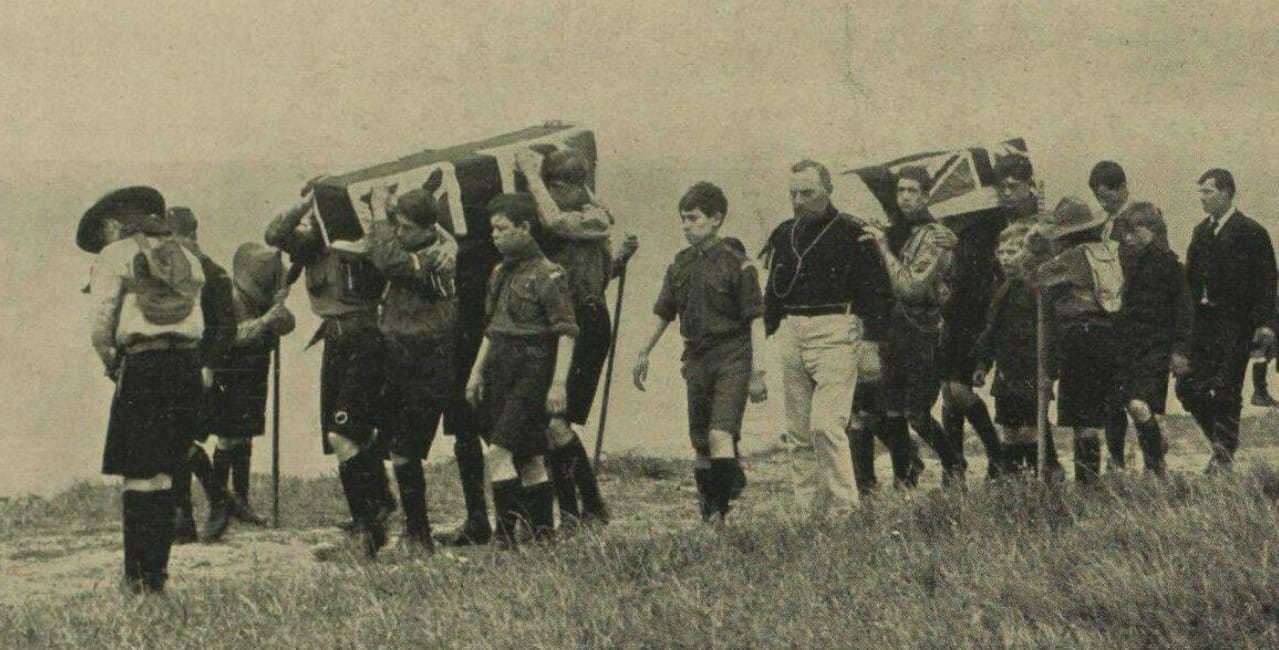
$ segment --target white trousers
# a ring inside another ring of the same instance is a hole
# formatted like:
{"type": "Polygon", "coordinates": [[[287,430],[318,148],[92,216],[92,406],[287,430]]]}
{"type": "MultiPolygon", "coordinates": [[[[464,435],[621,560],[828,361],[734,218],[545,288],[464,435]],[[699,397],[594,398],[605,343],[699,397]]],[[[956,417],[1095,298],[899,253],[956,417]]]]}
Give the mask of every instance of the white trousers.
{"type": "Polygon", "coordinates": [[[858,375],[858,361],[863,330],[861,320],[850,314],[814,316],[787,316],[781,323],[777,338],[783,374],[785,409],[789,434],[802,443],[811,445],[817,458],[811,481],[815,488],[813,510],[819,514],[851,508],[857,499],[848,437],[846,431],[858,375]]]}

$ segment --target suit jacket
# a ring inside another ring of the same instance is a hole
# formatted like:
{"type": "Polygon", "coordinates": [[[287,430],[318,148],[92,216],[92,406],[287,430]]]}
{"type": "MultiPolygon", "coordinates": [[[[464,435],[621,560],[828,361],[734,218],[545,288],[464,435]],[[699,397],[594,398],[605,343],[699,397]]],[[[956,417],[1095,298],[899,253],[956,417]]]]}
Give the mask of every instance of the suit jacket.
{"type": "Polygon", "coordinates": [[[1186,275],[1191,297],[1196,306],[1202,305],[1205,297],[1227,317],[1247,326],[1247,333],[1263,325],[1274,327],[1276,300],[1276,259],[1270,236],[1262,226],[1239,211],[1223,224],[1216,236],[1211,233],[1210,221],[1206,219],[1195,228],[1186,258],[1186,275]]]}

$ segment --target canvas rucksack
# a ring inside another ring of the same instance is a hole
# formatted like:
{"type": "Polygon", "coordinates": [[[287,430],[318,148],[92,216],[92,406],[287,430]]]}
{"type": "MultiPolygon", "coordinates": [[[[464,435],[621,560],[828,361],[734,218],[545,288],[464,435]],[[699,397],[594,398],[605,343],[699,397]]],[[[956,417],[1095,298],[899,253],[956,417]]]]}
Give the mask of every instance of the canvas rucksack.
{"type": "Polygon", "coordinates": [[[197,273],[183,245],[174,236],[163,237],[154,245],[144,234],[137,234],[132,237],[139,249],[132,262],[132,274],[126,288],[136,295],[138,307],[148,322],[157,325],[171,325],[181,322],[191,315],[197,305],[203,284],[202,273],[197,273]]]}
{"type": "Polygon", "coordinates": [[[1118,252],[1118,245],[1113,242],[1095,242],[1082,245],[1092,275],[1094,296],[1106,313],[1117,313],[1122,308],[1123,271],[1118,252]]]}

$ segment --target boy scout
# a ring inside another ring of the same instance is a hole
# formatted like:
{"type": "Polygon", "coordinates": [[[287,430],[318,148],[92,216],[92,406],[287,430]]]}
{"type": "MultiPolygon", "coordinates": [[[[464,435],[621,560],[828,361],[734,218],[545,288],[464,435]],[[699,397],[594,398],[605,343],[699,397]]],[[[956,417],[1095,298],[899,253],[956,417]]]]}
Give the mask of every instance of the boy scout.
{"type": "Polygon", "coordinates": [[[922,167],[905,167],[898,172],[897,189],[898,212],[887,232],[865,225],[866,238],[873,239],[886,267],[895,301],[890,312],[889,325],[881,347],[882,373],[879,395],[885,416],[883,424],[892,454],[901,459],[895,464],[905,467],[908,453],[908,422],[938,455],[943,465],[943,483],[963,482],[963,470],[958,453],[930,413],[941,389],[936,356],[942,324],[942,309],[949,296],[949,279],[956,239],[952,232],[933,218],[927,207],[931,178],[922,167]]]}
{"type": "Polygon", "coordinates": [[[1120,254],[1125,280],[1122,305],[1117,317],[1120,363],[1112,409],[1125,409],[1136,426],[1145,470],[1158,476],[1165,475],[1164,457],[1166,444],[1155,416],[1164,414],[1170,370],[1180,377],[1189,372],[1189,344],[1194,310],[1181,263],[1169,247],[1164,220],[1158,208],[1148,202],[1138,202],[1123,212],[1114,224],[1114,231],[1120,242],[1120,254]]]}
{"type": "Polygon", "coordinates": [[[111,408],[103,460],[103,473],[123,477],[124,588],[134,593],[158,593],[164,590],[174,530],[174,499],[171,480],[182,468],[198,423],[202,388],[201,367],[226,348],[233,321],[230,314],[230,283],[224,271],[177,239],[164,220],[165,207],[162,195],[150,187],[132,187],[107,194],[83,215],[77,233],[77,246],[97,255],[92,271],[91,294],[98,303],[93,319],[92,343],[116,389],[111,408]]]}
{"type": "MultiPolygon", "coordinates": [[[[324,341],[321,375],[321,423],[323,451],[338,456],[340,479],[363,555],[372,559],[386,542],[385,522],[380,518],[383,496],[388,492],[382,450],[374,439],[374,421],[377,397],[382,385],[382,341],[376,319],[376,308],[386,282],[355,244],[338,242],[327,247],[315,221],[308,185],[301,202],[275,218],[266,228],[265,243],[289,253],[294,264],[304,264],[307,288],[313,312],[324,320],[315,337],[324,341]]],[[[317,549],[318,559],[330,557],[329,549],[317,549]]]]}
{"type": "MultiPolygon", "coordinates": [[[[991,392],[995,402],[995,420],[1003,429],[1003,441],[1008,469],[1015,471],[1035,471],[1038,465],[1037,418],[1037,307],[1035,293],[1023,276],[1024,241],[1030,230],[1027,225],[1013,225],[1000,234],[997,256],[1004,278],[993,297],[988,311],[986,328],[978,338],[975,355],[978,364],[972,379],[973,386],[983,386],[992,367],[996,372],[991,392]]],[[[1055,453],[1050,444],[1046,452],[1055,464],[1055,453]]]]}
{"type": "Polygon", "coordinates": [[[529,148],[516,153],[515,162],[528,179],[529,189],[536,202],[542,234],[538,241],[550,259],[565,269],[579,329],[567,385],[567,410],[564,418],[553,417],[548,432],[550,448],[547,458],[559,505],[562,526],[573,526],[579,517],[586,522],[607,523],[608,513],[592,466],[575,427],[584,426],[589,416],[596,390],[610,348],[612,327],[604,295],[610,279],[619,273],[639,245],[634,235],[626,237],[616,258],[609,248],[614,222],[612,214],[594,198],[587,185],[592,173],[588,159],[578,151],[567,149],[554,152],[543,158],[529,148]]]}
{"type": "Polygon", "coordinates": [[[1074,428],[1074,468],[1076,481],[1083,484],[1094,484],[1100,471],[1101,457],[1101,436],[1110,414],[1108,408],[1113,382],[1119,370],[1115,323],[1122,300],[1123,276],[1116,242],[1102,239],[1102,230],[1108,219],[1094,214],[1082,200],[1072,197],[1063,198],[1050,215],[1036,226],[1027,242],[1039,239],[1031,248],[1042,249],[1049,242],[1056,252],[1044,262],[1042,255],[1032,255],[1030,282],[1040,288],[1048,321],[1051,325],[1049,335],[1059,374],[1058,414],[1060,425],[1074,428]]]}
{"type": "Polygon", "coordinates": [[[428,514],[422,461],[427,457],[440,421],[453,391],[452,344],[457,304],[452,280],[458,245],[438,224],[439,208],[431,192],[418,188],[394,199],[386,188],[375,188],[370,201],[375,219],[370,236],[370,258],[389,283],[383,299],[380,326],[386,345],[386,380],[380,405],[405,521],[401,543],[410,550],[429,551],[433,548],[428,514]]]}
{"type": "Polygon", "coordinates": [[[503,194],[489,202],[493,241],[503,258],[490,281],[486,310],[490,318],[478,358],[466,386],[467,401],[481,408],[486,421],[486,439],[492,447],[486,459],[496,514],[496,535],[499,545],[513,548],[523,519],[536,539],[548,539],[554,530],[554,493],[546,472],[547,428],[551,416],[563,416],[566,406],[566,382],[578,330],[564,269],[546,259],[531,233],[538,219],[533,199],[529,195],[503,194]]]}
{"type": "Polygon", "coordinates": [[[237,327],[234,345],[215,365],[210,429],[219,437],[213,459],[213,472],[219,488],[210,501],[210,513],[204,536],[206,542],[218,541],[225,532],[231,517],[250,523],[261,524],[266,522],[249,506],[249,485],[253,438],[264,434],[271,352],[279,338],[291,332],[295,326],[294,316],[283,304],[284,295],[277,293],[283,285],[284,268],[278,253],[257,242],[246,242],[237,249],[233,259],[232,274],[234,289],[233,301],[237,327]],[[228,483],[234,486],[234,493],[228,492],[228,483]]]}
{"type": "Polygon", "coordinates": [[[695,478],[704,522],[723,523],[740,482],[741,469],[735,452],[748,393],[752,402],[761,402],[768,397],[762,368],[764,335],[762,295],[757,271],[738,244],[721,238],[718,232],[727,213],[727,201],[721,189],[708,182],[698,182],[685,193],[678,204],[683,231],[690,246],[677,254],[667,271],[654,308],[658,321],[655,331],[640,352],[632,372],[635,385],[643,391],[649,364],[648,355],[677,315],[684,343],[683,372],[687,386],[689,436],[696,455],[695,478]]]}

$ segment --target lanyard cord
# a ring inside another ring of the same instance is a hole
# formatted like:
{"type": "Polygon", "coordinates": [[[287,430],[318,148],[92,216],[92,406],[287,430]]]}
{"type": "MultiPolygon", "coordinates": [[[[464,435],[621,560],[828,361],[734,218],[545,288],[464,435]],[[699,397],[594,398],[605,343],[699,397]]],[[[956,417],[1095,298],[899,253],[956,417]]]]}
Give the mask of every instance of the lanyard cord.
{"type": "Polygon", "coordinates": [[[777,287],[777,275],[773,276],[771,284],[774,292],[780,299],[786,299],[793,291],[800,275],[806,255],[810,253],[816,245],[840,217],[836,214],[823,228],[801,253],[798,249],[797,236],[796,232],[801,222],[798,218],[793,225],[790,234],[790,244],[792,251],[796,258],[796,265],[795,270],[784,292],[777,287]]]}

